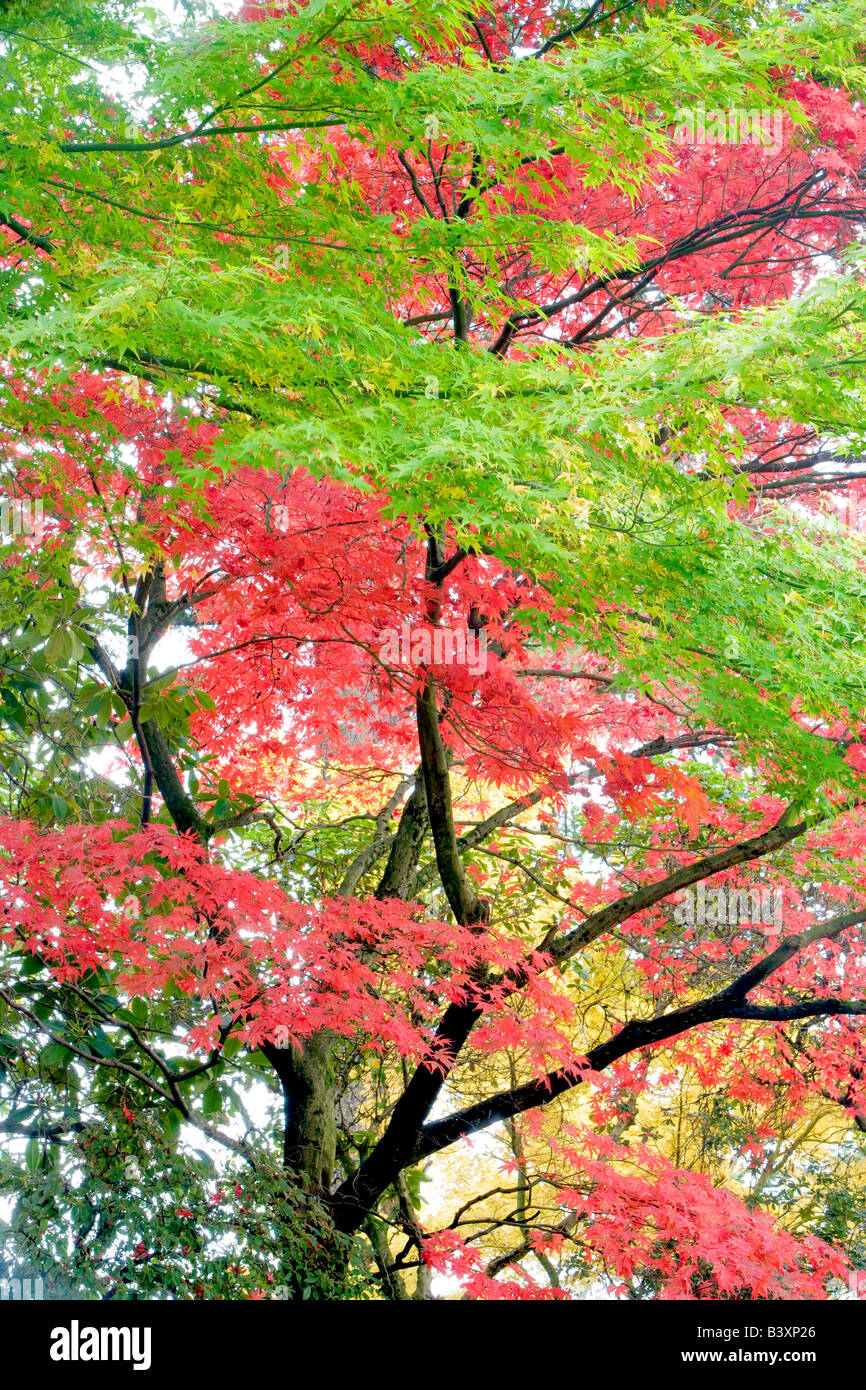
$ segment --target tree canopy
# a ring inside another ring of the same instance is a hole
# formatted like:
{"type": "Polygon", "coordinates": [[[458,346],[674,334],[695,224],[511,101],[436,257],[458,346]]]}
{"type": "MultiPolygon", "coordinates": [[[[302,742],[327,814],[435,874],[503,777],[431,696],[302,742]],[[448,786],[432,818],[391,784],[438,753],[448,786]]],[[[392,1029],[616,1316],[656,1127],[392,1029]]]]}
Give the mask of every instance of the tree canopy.
{"type": "Polygon", "coordinates": [[[312,0],[154,10],[133,0],[12,0],[0,10],[2,192],[0,196],[0,492],[0,1191],[8,1203],[0,1259],[76,1296],[208,1298],[825,1298],[864,1257],[866,1101],[866,667],[864,656],[866,5],[706,0],[497,0],[473,9],[444,0],[312,0]]]}

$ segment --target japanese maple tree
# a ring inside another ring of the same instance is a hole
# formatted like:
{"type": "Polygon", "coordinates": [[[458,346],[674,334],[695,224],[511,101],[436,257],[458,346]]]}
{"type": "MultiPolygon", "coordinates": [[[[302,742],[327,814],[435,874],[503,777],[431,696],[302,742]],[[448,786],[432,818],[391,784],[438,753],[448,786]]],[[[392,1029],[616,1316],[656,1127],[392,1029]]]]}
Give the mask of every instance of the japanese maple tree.
{"type": "Polygon", "coordinates": [[[0,406],[0,1050],[4,1113],[0,1187],[13,1201],[3,1257],[87,1296],[426,1298],[439,1289],[477,1298],[562,1298],[600,1290],[644,1298],[825,1298],[862,1252],[862,1132],[866,1130],[866,819],[863,492],[866,162],[864,6],[501,0],[474,10],[448,3],[317,0],[216,12],[194,0],[171,21],[134,2],[5,5],[0,268],[5,305],[0,406]]]}

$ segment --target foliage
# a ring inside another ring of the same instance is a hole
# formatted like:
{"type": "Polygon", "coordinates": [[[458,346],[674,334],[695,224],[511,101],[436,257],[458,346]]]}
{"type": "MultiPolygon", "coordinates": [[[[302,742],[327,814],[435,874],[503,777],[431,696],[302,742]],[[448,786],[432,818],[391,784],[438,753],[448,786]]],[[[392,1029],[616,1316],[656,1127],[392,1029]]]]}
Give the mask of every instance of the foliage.
{"type": "Polygon", "coordinates": [[[22,1162],[4,1157],[0,1190],[15,1194],[14,1219],[3,1233],[3,1259],[9,1272],[40,1273],[46,1297],[73,1299],[333,1299],[347,1296],[347,1284],[332,1256],[342,1243],[324,1207],[278,1165],[264,1161],[252,1172],[246,1165],[228,1164],[218,1173],[205,1150],[181,1155],[154,1119],[146,1117],[108,1127],[93,1123],[82,1124],[71,1148],[60,1155],[50,1140],[30,1139],[22,1162]]]}
{"type": "Polygon", "coordinates": [[[13,3],[3,13],[0,398],[0,1036],[8,1261],[23,1260],[84,1297],[262,1297],[567,1297],[822,1298],[862,1251],[864,1092],[864,549],[864,5],[498,1],[474,12],[452,3],[313,0],[219,12],[192,0],[171,20],[131,0],[13,3]],[[699,111],[770,113],[772,140],[679,137],[699,111]],[[482,664],[434,656],[442,637],[484,643],[482,664]]]}

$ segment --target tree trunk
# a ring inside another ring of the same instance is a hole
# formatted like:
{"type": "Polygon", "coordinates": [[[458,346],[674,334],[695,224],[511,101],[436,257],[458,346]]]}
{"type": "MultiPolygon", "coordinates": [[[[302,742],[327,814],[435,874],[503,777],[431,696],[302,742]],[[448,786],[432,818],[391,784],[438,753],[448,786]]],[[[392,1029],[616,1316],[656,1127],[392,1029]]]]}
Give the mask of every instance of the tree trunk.
{"type": "Polygon", "coordinates": [[[279,1048],[267,1043],[262,1049],[279,1075],[284,1097],[284,1164],[317,1191],[327,1196],[332,1184],[335,1160],[336,1130],[332,1068],[334,1037],[330,1030],[322,1030],[305,1041],[303,1047],[279,1048]]]}

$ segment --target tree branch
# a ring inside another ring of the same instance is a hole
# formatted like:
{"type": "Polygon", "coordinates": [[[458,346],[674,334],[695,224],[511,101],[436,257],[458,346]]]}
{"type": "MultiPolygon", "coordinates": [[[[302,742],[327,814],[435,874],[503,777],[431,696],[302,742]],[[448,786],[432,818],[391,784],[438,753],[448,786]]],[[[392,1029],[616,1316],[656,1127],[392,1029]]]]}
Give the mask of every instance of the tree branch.
{"type": "Polygon", "coordinates": [[[785,1005],[750,1005],[745,997],[796,954],[819,939],[832,939],[848,928],[866,921],[866,908],[837,917],[786,940],[732,984],[715,995],[656,1018],[629,1022],[614,1036],[587,1054],[588,1069],[556,1070],[539,1079],[502,1092],[442,1120],[424,1126],[411,1161],[416,1162],[470,1134],[544,1104],[581,1083],[588,1071],[599,1072],[632,1051],[673,1038],[705,1023],[729,1019],[781,1022],[806,1017],[866,1014],[866,1001],[814,1000],[785,1005]]]}

